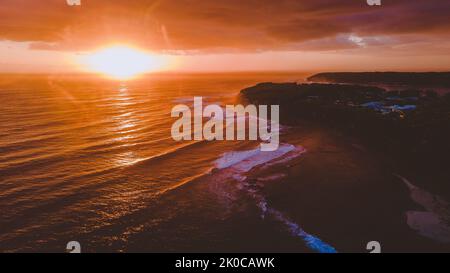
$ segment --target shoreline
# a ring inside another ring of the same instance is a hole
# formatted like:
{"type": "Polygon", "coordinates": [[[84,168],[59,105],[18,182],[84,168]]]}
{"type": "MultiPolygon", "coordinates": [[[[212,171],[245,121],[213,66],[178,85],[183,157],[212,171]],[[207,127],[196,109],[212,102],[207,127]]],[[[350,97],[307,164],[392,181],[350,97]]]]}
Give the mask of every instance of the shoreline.
{"type": "Polygon", "coordinates": [[[391,169],[372,155],[371,151],[353,139],[343,136],[331,131],[304,125],[308,130],[304,130],[300,127],[292,128],[293,132],[284,136],[284,142],[305,147],[307,153],[291,160],[286,164],[276,165],[268,169],[258,167],[250,171],[247,180],[257,181],[271,206],[285,213],[308,232],[316,235],[335,246],[338,252],[368,252],[365,245],[371,241],[380,241],[383,252],[412,252],[433,251],[444,252],[450,250],[450,245],[436,242],[419,234],[408,225],[406,212],[419,207],[410,197],[407,187],[393,174],[391,169]],[[260,177],[274,177],[278,179],[265,181],[260,177]]]}
{"type": "MultiPolygon", "coordinates": [[[[235,232],[232,236],[228,235],[218,244],[220,251],[257,252],[347,252],[367,253],[366,244],[372,241],[380,242],[382,252],[449,252],[450,244],[436,241],[425,236],[413,228],[408,221],[409,212],[424,210],[411,197],[409,189],[397,176],[391,165],[353,137],[346,136],[336,131],[303,121],[301,125],[289,128],[281,136],[280,142],[304,150],[300,153],[291,155],[292,149],[258,165],[246,166],[251,157],[220,169],[216,168],[209,174],[172,192],[167,198],[172,199],[202,191],[225,209],[223,219],[218,221],[235,232]],[[233,165],[245,164],[237,168],[238,172],[234,173],[233,165]],[[310,241],[317,244],[309,245],[310,241]]],[[[186,251],[212,251],[205,245],[186,251]]],[[[411,174],[404,175],[412,178],[411,174]]]]}

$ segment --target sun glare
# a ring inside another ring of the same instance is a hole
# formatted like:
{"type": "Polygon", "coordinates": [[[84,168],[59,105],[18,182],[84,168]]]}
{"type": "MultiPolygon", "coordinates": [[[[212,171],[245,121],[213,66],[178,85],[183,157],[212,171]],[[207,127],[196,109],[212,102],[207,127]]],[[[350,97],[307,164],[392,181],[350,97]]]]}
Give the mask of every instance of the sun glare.
{"type": "Polygon", "coordinates": [[[161,57],[127,46],[113,46],[88,54],[83,57],[83,63],[89,71],[100,73],[112,78],[123,80],[130,79],[144,73],[156,71],[162,69],[164,65],[164,62],[161,57]]]}

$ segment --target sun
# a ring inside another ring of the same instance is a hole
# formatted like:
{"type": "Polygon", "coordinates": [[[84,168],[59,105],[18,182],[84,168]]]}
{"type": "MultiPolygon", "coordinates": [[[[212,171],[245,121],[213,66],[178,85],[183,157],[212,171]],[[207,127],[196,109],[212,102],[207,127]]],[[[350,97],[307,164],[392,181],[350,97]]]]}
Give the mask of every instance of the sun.
{"type": "Polygon", "coordinates": [[[133,78],[141,74],[156,71],[162,68],[164,64],[162,60],[157,56],[141,50],[128,46],[116,45],[118,46],[111,46],[83,56],[83,62],[85,67],[90,71],[100,73],[114,79],[125,80],[133,78]]]}

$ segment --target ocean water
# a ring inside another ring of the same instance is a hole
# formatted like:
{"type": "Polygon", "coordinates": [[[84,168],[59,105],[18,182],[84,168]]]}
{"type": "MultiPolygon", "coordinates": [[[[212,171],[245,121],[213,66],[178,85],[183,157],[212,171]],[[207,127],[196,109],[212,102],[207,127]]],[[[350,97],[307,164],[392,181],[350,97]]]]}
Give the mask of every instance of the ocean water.
{"type": "Polygon", "coordinates": [[[127,82],[119,82],[86,75],[0,75],[0,251],[36,251],[63,252],[67,242],[75,240],[81,243],[83,251],[168,251],[272,251],[276,250],[333,251],[332,247],[302,230],[298,225],[283,217],[282,213],[266,207],[263,198],[245,185],[239,185],[245,172],[255,166],[300,155],[298,148],[284,143],[276,153],[263,154],[259,150],[259,143],[254,141],[210,142],[204,141],[176,142],[171,138],[170,129],[175,119],[170,117],[171,108],[180,103],[192,106],[194,96],[202,96],[205,104],[235,104],[239,102],[239,90],[263,81],[302,81],[307,75],[292,74],[241,74],[151,75],[127,82]],[[273,214],[271,222],[265,219],[265,214],[273,214]],[[298,241],[292,239],[292,235],[300,237],[298,241]]]}

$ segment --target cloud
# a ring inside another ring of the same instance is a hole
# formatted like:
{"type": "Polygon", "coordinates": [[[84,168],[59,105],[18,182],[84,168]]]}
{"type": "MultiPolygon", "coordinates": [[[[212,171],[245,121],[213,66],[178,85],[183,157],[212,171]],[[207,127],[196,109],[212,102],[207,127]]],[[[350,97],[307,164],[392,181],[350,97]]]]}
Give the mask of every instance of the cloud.
{"type": "Polygon", "coordinates": [[[32,49],[59,50],[85,50],[116,42],[129,43],[153,50],[172,51],[222,51],[226,52],[243,51],[288,50],[333,50],[357,48],[364,44],[368,46],[381,46],[383,41],[389,41],[389,45],[394,41],[398,44],[407,43],[411,36],[432,39],[448,36],[450,25],[448,15],[450,11],[450,0],[435,0],[419,1],[399,0],[383,1],[382,7],[372,7],[367,5],[365,0],[231,0],[223,1],[201,0],[113,0],[82,0],[82,7],[72,7],[67,5],[65,0],[2,0],[0,4],[0,40],[23,41],[31,42],[32,49]],[[363,42],[356,43],[347,37],[361,37],[363,42]]]}

